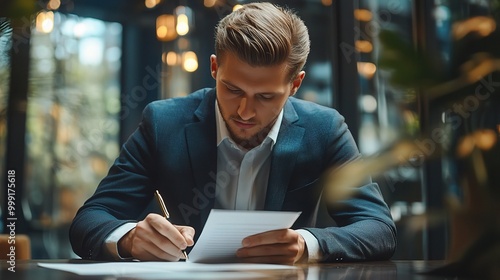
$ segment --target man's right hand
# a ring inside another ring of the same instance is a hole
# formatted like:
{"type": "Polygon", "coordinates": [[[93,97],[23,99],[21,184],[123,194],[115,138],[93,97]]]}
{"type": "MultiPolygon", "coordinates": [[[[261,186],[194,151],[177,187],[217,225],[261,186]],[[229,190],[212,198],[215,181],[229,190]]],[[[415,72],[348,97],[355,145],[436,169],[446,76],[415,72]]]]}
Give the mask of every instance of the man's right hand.
{"type": "Polygon", "coordinates": [[[145,219],[137,223],[136,227],[123,236],[118,243],[118,251],[121,257],[125,258],[130,257],[140,260],[156,260],[177,261],[184,258],[182,251],[188,247],[194,245],[193,237],[195,233],[194,228],[187,226],[178,226],[172,224],[162,216],[157,214],[149,214],[145,219]]]}

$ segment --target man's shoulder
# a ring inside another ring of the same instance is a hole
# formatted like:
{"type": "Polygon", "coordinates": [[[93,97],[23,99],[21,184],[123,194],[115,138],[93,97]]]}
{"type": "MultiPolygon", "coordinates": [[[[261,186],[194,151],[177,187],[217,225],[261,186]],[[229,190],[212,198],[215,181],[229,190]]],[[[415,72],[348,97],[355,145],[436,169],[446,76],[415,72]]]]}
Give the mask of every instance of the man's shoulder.
{"type": "Polygon", "coordinates": [[[318,104],[314,102],[301,99],[293,97],[290,97],[289,99],[300,118],[305,118],[309,117],[315,119],[326,117],[343,118],[337,110],[333,108],[318,104]]]}
{"type": "Polygon", "coordinates": [[[205,88],[196,91],[184,97],[179,97],[153,101],[147,105],[143,112],[143,120],[155,122],[158,125],[170,125],[168,124],[180,125],[184,123],[189,123],[198,121],[200,116],[204,116],[210,113],[210,106],[214,107],[214,103],[209,101],[215,100],[215,89],[205,88]]]}
{"type": "Polygon", "coordinates": [[[151,110],[158,111],[180,111],[180,112],[188,110],[191,111],[196,110],[200,104],[214,89],[210,88],[205,88],[196,91],[186,96],[182,97],[176,97],[167,99],[157,100],[150,103],[146,106],[151,110]]]}

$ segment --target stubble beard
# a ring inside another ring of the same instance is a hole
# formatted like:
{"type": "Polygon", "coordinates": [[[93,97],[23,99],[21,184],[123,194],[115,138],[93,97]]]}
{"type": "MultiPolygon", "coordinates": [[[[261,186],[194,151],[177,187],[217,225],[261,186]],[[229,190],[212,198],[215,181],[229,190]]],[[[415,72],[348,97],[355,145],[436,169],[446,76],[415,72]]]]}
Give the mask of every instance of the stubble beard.
{"type": "MultiPolygon", "coordinates": [[[[242,137],[238,137],[233,129],[228,123],[232,120],[242,120],[238,115],[229,115],[226,119],[224,110],[219,102],[219,109],[224,122],[231,138],[234,142],[245,149],[249,150],[260,145],[267,136],[272,127],[278,118],[278,114],[268,125],[264,127],[254,134],[247,138],[242,137]]],[[[257,127],[261,123],[255,123],[257,127]]],[[[237,130],[240,128],[236,127],[234,128],[237,130]]]]}
{"type": "MultiPolygon", "coordinates": [[[[237,144],[246,149],[249,150],[261,144],[262,142],[267,136],[273,125],[275,121],[275,120],[269,124],[261,129],[259,131],[247,138],[239,137],[236,134],[226,121],[225,123],[227,128],[229,132],[231,139],[237,143],[237,144]]],[[[234,119],[235,117],[230,117],[230,119],[234,119]]],[[[236,119],[240,119],[238,118],[236,116],[236,119]]]]}

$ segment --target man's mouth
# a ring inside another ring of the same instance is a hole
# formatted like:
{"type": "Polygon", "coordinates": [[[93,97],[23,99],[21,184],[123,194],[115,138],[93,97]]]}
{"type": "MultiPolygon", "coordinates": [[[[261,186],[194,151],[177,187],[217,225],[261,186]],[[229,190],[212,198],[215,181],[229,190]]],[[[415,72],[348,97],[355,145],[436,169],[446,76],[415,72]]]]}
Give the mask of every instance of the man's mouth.
{"type": "Polygon", "coordinates": [[[253,128],[256,124],[252,122],[247,122],[239,120],[233,119],[233,120],[236,125],[237,126],[242,129],[248,129],[253,128]]]}

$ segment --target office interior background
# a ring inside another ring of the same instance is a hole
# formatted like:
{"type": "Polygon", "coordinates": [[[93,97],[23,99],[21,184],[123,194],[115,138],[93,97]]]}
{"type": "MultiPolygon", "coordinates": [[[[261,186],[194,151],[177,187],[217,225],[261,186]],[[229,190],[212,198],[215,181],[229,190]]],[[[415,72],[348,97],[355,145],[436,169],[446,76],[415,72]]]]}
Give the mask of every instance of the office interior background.
{"type": "MultiPolygon", "coordinates": [[[[217,21],[241,4],[253,1],[221,0],[17,0],[0,3],[0,180],[1,228],[7,233],[5,221],[8,211],[7,178],[8,170],[14,170],[16,181],[15,209],[18,220],[15,232],[27,234],[31,238],[32,258],[74,258],[68,240],[68,227],[79,206],[92,194],[117,155],[122,144],[138,125],[144,106],[154,100],[184,96],[196,89],[215,85],[209,71],[209,57],[213,52],[213,30],[217,21]]],[[[384,54],[388,37],[398,38],[393,44],[405,44],[412,50],[428,54],[436,70],[453,73],[453,27],[464,20],[491,16],[497,1],[475,0],[279,0],[271,2],[292,7],[308,26],[311,39],[311,52],[305,69],[307,74],[297,97],[335,108],[343,115],[364,156],[374,156],[383,152],[403,138],[414,137],[429,129],[433,119],[442,115],[416,87],[398,87],[394,80],[394,71],[384,66],[384,54]]],[[[393,259],[445,259],[450,241],[443,201],[446,194],[456,185],[452,178],[453,167],[443,156],[427,161],[415,155],[372,177],[380,186],[398,228],[398,247],[393,259]]],[[[413,142],[420,145],[421,153],[433,153],[442,143],[431,139],[420,139],[413,142]]],[[[410,61],[401,60],[399,65],[409,71],[420,69],[410,61]]],[[[487,25],[475,24],[477,28],[492,28],[487,25]]]]}

